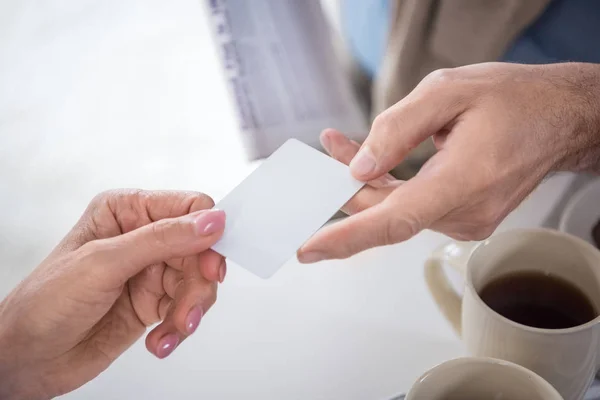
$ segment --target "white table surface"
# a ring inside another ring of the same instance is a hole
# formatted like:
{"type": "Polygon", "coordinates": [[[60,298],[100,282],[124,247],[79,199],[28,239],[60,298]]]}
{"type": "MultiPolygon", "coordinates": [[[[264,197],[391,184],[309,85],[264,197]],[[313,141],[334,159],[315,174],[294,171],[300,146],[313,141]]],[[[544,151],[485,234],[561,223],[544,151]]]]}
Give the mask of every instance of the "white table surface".
{"type": "MultiPolygon", "coordinates": [[[[49,0],[44,2],[0,0],[0,231],[0,295],[4,295],[44,257],[75,221],[95,192],[114,187],[170,188],[200,190],[220,198],[255,167],[246,161],[201,6],[196,0],[49,0]]],[[[369,251],[347,260],[303,266],[291,260],[272,280],[263,281],[232,265],[219,293],[219,301],[203,321],[199,331],[166,360],[158,360],[146,352],[141,340],[97,379],[64,398],[83,399],[380,399],[407,389],[417,376],[432,365],[463,353],[460,343],[427,296],[421,266],[428,253],[446,239],[434,232],[424,232],[406,243],[369,251]]],[[[501,229],[540,224],[572,176],[562,175],[550,179],[502,225],[501,229]]]]}

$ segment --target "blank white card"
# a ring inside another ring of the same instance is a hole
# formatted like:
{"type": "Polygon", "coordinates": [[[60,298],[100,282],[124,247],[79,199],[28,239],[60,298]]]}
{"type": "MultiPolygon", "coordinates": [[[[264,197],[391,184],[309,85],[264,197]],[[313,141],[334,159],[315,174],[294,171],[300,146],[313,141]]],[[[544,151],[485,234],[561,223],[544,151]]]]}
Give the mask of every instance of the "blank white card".
{"type": "Polygon", "coordinates": [[[364,184],[352,177],[347,166],[295,139],[291,139],[286,142],[214,207],[226,212],[226,226],[222,239],[212,247],[217,252],[262,278],[267,278],[271,276],[294,255],[298,248],[338,211],[364,184]]]}

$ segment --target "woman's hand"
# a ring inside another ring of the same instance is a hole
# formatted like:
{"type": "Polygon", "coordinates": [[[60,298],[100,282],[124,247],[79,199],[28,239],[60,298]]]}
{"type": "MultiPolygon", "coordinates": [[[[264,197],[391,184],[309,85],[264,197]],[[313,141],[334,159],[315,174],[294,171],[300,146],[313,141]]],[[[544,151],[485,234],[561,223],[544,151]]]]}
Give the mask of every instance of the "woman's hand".
{"type": "Polygon", "coordinates": [[[146,338],[147,349],[160,358],[168,356],[184,339],[195,331],[202,316],[216,300],[217,283],[223,281],[226,269],[225,259],[209,249],[221,237],[226,218],[222,211],[209,210],[214,204],[210,198],[199,193],[170,192],[115,191],[102,194],[94,199],[78,223],[45,261],[0,304],[0,398],[40,399],[53,397],[71,391],[97,376],[142,335],[150,325],[162,321],[146,338]]]}
{"type": "Polygon", "coordinates": [[[366,142],[360,148],[337,132],[329,130],[322,134],[323,145],[337,159],[350,165],[351,172],[358,179],[372,182],[348,203],[346,208],[355,215],[319,231],[300,250],[298,256],[302,262],[313,262],[330,258],[345,258],[368,248],[404,241],[426,228],[438,231],[460,240],[476,240],[488,237],[503,219],[533,190],[551,170],[600,171],[600,65],[570,63],[540,66],[494,63],[488,63],[435,72],[422,81],[412,93],[376,118],[366,142]],[[394,181],[385,174],[400,162],[410,150],[431,136],[439,151],[424,166],[416,177],[403,183],[394,181]]]}

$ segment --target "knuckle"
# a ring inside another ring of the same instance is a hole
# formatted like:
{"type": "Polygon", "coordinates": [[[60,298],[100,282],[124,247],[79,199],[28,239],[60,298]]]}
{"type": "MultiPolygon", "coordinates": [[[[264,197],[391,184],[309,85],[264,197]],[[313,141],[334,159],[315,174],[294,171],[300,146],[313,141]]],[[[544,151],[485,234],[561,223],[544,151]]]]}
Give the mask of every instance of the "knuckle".
{"type": "Polygon", "coordinates": [[[442,68],[433,71],[428,74],[422,81],[423,84],[427,86],[434,85],[432,86],[445,85],[452,82],[456,78],[456,73],[455,69],[451,68],[442,68]]]}
{"type": "Polygon", "coordinates": [[[385,111],[374,118],[372,125],[372,131],[377,132],[383,136],[381,137],[387,137],[393,134],[397,131],[397,125],[398,127],[396,116],[390,111],[385,111]]]}
{"type": "Polygon", "coordinates": [[[454,238],[458,240],[465,241],[477,241],[486,239],[491,236],[495,229],[495,225],[488,225],[474,224],[468,228],[464,229],[460,232],[452,236],[454,238]]]}
{"type": "Polygon", "coordinates": [[[93,204],[102,204],[119,199],[133,197],[137,197],[144,193],[144,191],[140,189],[112,189],[110,190],[102,191],[93,198],[92,201],[93,204]]]}
{"type": "Polygon", "coordinates": [[[392,244],[396,241],[394,240],[397,235],[398,225],[393,219],[388,219],[385,224],[383,230],[381,230],[381,236],[379,242],[383,245],[387,245],[392,244]]]}
{"type": "Polygon", "coordinates": [[[486,239],[492,235],[495,229],[496,228],[492,225],[485,225],[477,228],[473,233],[471,241],[472,240],[482,240],[486,239]]]}
{"type": "Polygon", "coordinates": [[[74,257],[73,262],[64,264],[70,266],[78,271],[78,276],[77,280],[79,284],[84,286],[88,283],[94,283],[106,273],[106,269],[102,265],[106,260],[110,258],[110,245],[106,240],[95,240],[86,243],[79,248],[73,255],[74,257]]]}
{"type": "Polygon", "coordinates": [[[197,201],[205,208],[210,208],[214,207],[215,203],[213,199],[208,195],[204,193],[199,192],[198,194],[197,192],[197,201]]]}
{"type": "Polygon", "coordinates": [[[137,202],[142,204],[147,200],[152,197],[152,193],[153,192],[140,189],[129,189],[123,193],[123,197],[127,198],[129,200],[137,202]]]}
{"type": "Polygon", "coordinates": [[[168,246],[168,237],[167,232],[171,226],[173,222],[166,220],[161,220],[150,225],[150,229],[151,233],[150,237],[153,245],[168,246]]]}
{"type": "Polygon", "coordinates": [[[109,205],[109,200],[113,195],[115,191],[113,190],[106,190],[108,191],[103,191],[95,195],[90,202],[85,213],[94,215],[99,209],[105,208],[109,205]]]}
{"type": "Polygon", "coordinates": [[[107,199],[113,196],[115,192],[118,192],[115,190],[107,190],[101,192],[94,196],[94,197],[91,202],[93,204],[100,204],[106,202],[107,199]]]}
{"type": "Polygon", "coordinates": [[[459,241],[469,241],[474,240],[476,239],[472,239],[472,235],[469,231],[461,230],[462,231],[450,232],[443,231],[441,232],[453,239],[459,241]]]}
{"type": "Polygon", "coordinates": [[[415,215],[408,214],[400,218],[388,218],[385,223],[384,227],[381,231],[380,243],[384,245],[391,245],[408,239],[420,232],[421,228],[420,220],[415,215]]]}
{"type": "Polygon", "coordinates": [[[136,204],[138,199],[145,195],[145,191],[138,189],[113,189],[111,190],[102,191],[93,198],[88,206],[87,213],[93,215],[101,210],[107,210],[115,216],[117,211],[121,208],[123,202],[131,205],[136,204]]]}
{"type": "Polygon", "coordinates": [[[79,248],[77,252],[78,253],[78,257],[81,261],[85,263],[87,261],[94,260],[98,258],[105,252],[106,246],[104,240],[95,240],[86,243],[79,248]]]}
{"type": "Polygon", "coordinates": [[[499,218],[500,213],[498,208],[495,204],[491,203],[487,203],[482,205],[478,211],[475,216],[475,222],[476,226],[481,227],[493,226],[499,218]]]}
{"type": "Polygon", "coordinates": [[[395,153],[399,151],[404,153],[406,144],[399,140],[400,125],[402,126],[402,117],[405,113],[401,110],[406,106],[406,101],[401,105],[400,103],[378,115],[374,120],[372,124],[369,144],[376,156],[382,157],[386,154],[395,153]]]}
{"type": "Polygon", "coordinates": [[[184,223],[178,219],[166,219],[150,224],[150,241],[149,245],[161,248],[166,253],[171,254],[170,258],[173,258],[183,256],[181,253],[181,240],[178,240],[186,235],[193,229],[191,225],[184,223]]]}

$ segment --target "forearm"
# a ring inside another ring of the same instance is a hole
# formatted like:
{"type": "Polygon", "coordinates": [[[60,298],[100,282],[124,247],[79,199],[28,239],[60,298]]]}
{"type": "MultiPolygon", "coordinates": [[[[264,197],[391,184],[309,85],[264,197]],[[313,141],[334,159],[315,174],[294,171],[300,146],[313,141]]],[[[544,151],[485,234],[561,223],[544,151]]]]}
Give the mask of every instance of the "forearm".
{"type": "Polygon", "coordinates": [[[32,370],[37,366],[30,366],[20,365],[18,359],[11,356],[7,357],[5,356],[11,352],[10,348],[5,347],[0,338],[0,400],[45,400],[54,397],[44,392],[40,377],[36,377],[36,373],[32,370]]]}
{"type": "Polygon", "coordinates": [[[0,375],[0,400],[46,400],[52,398],[52,396],[45,395],[36,389],[36,382],[25,382],[13,374],[9,373],[4,375],[0,375]]]}
{"type": "Polygon", "coordinates": [[[556,148],[558,156],[555,170],[600,173],[600,64],[571,63],[548,65],[543,76],[553,81],[559,93],[553,105],[556,109],[554,113],[562,121],[564,140],[558,140],[556,144],[561,143],[560,148],[556,148]]]}
{"type": "Polygon", "coordinates": [[[51,396],[44,394],[42,381],[33,369],[40,365],[28,365],[27,352],[19,351],[18,340],[12,332],[10,328],[14,326],[14,323],[3,311],[4,302],[0,302],[0,400],[39,400],[51,398],[51,396]]]}
{"type": "Polygon", "coordinates": [[[20,380],[16,371],[16,367],[10,355],[10,348],[4,343],[0,331],[0,400],[26,399],[32,398],[25,393],[24,392],[24,388],[20,387],[20,380]]]}

